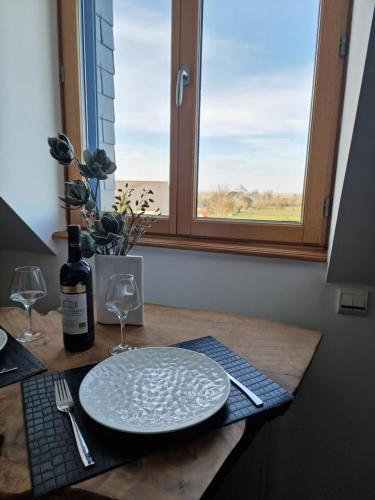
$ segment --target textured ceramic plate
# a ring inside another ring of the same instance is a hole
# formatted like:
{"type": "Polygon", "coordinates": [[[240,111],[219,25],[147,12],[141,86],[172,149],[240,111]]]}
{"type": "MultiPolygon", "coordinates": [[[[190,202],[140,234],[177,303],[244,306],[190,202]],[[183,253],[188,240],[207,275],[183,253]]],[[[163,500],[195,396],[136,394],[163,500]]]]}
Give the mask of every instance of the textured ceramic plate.
{"type": "Polygon", "coordinates": [[[1,328],[0,331],[0,350],[2,350],[5,346],[7,342],[7,334],[1,328]]]}
{"type": "Polygon", "coordinates": [[[230,390],[230,384],[227,374],[219,364],[204,355],[185,349],[169,347],[144,348],[113,356],[96,365],[85,377],[81,384],[79,394],[81,405],[89,416],[99,423],[117,430],[141,434],[169,432],[186,428],[197,424],[207,419],[218,411],[227,400],[230,390]]]}

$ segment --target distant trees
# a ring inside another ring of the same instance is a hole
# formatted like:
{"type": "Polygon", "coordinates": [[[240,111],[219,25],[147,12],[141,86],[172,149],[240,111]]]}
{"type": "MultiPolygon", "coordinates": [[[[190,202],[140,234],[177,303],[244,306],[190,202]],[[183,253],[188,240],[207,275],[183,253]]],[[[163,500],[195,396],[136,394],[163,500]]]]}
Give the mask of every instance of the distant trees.
{"type": "Polygon", "coordinates": [[[226,186],[219,185],[216,190],[204,192],[200,192],[198,198],[198,217],[223,217],[228,218],[243,215],[250,215],[259,211],[273,210],[273,212],[291,207],[296,207],[300,208],[302,204],[302,193],[278,193],[271,190],[265,191],[254,190],[249,192],[243,188],[239,191],[231,190],[226,186]]]}
{"type": "Polygon", "coordinates": [[[200,193],[198,207],[199,216],[207,217],[211,216],[220,217],[231,217],[234,215],[239,214],[243,211],[248,211],[251,207],[253,203],[253,200],[249,192],[242,192],[230,191],[227,186],[223,186],[219,185],[215,191],[204,193],[200,193]]]}

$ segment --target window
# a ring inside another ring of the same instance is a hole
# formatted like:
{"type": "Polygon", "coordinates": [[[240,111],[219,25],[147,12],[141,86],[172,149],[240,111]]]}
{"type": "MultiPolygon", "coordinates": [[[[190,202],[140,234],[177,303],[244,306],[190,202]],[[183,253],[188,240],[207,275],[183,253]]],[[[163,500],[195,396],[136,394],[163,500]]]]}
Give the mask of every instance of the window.
{"type": "Polygon", "coordinates": [[[118,168],[116,172],[116,186],[122,188],[126,182],[135,189],[153,189],[155,200],[163,216],[168,216],[170,211],[170,145],[171,129],[170,116],[171,56],[172,2],[164,0],[153,1],[113,0],[115,52],[114,52],[116,97],[115,102],[116,159],[118,168]]]}
{"type": "MultiPolygon", "coordinates": [[[[192,240],[197,248],[199,240],[256,242],[325,248],[328,228],[328,207],[332,189],[345,59],[344,52],[350,4],[349,0],[266,1],[188,0],[113,0],[115,83],[116,183],[119,188],[126,182],[138,187],[152,186],[163,215],[153,228],[153,233],[192,240]]],[[[73,15],[75,1],[62,2],[62,55],[77,51],[74,41],[64,39],[64,11],[73,15]]],[[[64,89],[66,116],[70,116],[69,110],[72,100],[64,89]]],[[[74,81],[68,84],[74,91],[74,81]]]]}

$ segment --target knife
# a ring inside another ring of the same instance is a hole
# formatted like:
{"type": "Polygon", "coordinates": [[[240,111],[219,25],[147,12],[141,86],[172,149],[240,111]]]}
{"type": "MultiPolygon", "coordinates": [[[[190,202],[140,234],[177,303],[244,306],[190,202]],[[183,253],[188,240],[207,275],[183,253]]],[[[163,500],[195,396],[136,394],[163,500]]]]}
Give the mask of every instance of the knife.
{"type": "Polygon", "coordinates": [[[235,378],[232,376],[227,372],[226,372],[228,376],[232,383],[238,387],[253,403],[256,407],[262,407],[264,403],[262,399],[260,398],[254,393],[235,378]]]}
{"type": "MultiPolygon", "coordinates": [[[[262,407],[264,404],[263,400],[256,395],[256,394],[246,387],[234,377],[231,375],[225,370],[225,372],[232,383],[238,387],[252,402],[256,407],[262,407]]],[[[201,353],[203,356],[210,357],[203,353],[201,353]]]]}

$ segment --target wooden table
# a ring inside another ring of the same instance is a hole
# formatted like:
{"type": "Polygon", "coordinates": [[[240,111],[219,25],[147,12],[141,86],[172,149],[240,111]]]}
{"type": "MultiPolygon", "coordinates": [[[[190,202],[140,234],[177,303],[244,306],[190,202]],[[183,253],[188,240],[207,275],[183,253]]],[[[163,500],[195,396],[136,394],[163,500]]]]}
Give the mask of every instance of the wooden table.
{"type": "MultiPolygon", "coordinates": [[[[141,327],[127,327],[126,339],[129,343],[138,346],[163,346],[208,335],[212,335],[292,392],[296,390],[313,356],[320,339],[320,333],[274,322],[255,319],[245,316],[206,311],[174,308],[156,305],[145,305],[145,325],[141,327]]],[[[123,499],[139,500],[156,499],[199,499],[243,436],[246,422],[242,421],[213,431],[204,437],[162,452],[147,456],[135,462],[107,472],[56,493],[48,498],[123,499]]],[[[31,486],[24,430],[20,382],[0,389],[0,498],[31,498],[31,486]]],[[[119,327],[96,324],[96,345],[88,351],[80,353],[68,353],[63,350],[60,313],[53,311],[44,316],[34,312],[34,326],[45,334],[41,339],[26,346],[43,361],[50,371],[67,369],[98,361],[108,356],[108,348],[119,341],[119,327]]],[[[0,308],[0,324],[14,335],[20,334],[26,326],[25,312],[15,308],[0,308]]]]}

